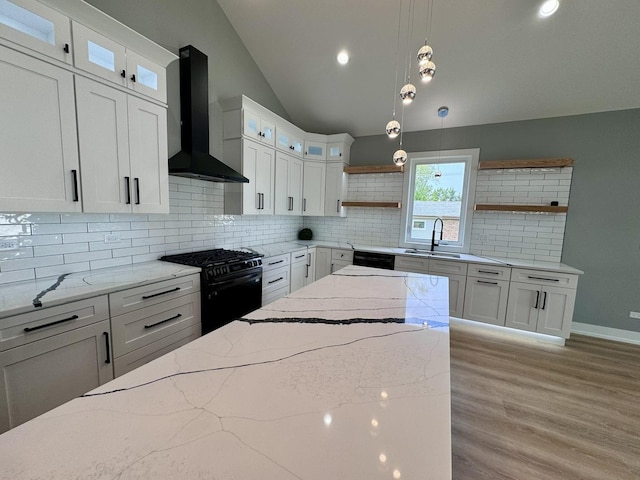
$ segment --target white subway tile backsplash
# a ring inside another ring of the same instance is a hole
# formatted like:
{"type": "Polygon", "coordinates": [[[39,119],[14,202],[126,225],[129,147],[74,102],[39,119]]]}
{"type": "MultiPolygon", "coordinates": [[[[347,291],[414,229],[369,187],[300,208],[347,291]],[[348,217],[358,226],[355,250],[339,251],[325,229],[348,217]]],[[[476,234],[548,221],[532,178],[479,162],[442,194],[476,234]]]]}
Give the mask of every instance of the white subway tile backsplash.
{"type": "Polygon", "coordinates": [[[52,224],[38,223],[31,226],[32,232],[33,235],[50,234],[56,234],[60,233],[64,234],[71,233],[86,233],[90,224],[84,223],[74,223],[60,224],[62,223],[52,224]]]}

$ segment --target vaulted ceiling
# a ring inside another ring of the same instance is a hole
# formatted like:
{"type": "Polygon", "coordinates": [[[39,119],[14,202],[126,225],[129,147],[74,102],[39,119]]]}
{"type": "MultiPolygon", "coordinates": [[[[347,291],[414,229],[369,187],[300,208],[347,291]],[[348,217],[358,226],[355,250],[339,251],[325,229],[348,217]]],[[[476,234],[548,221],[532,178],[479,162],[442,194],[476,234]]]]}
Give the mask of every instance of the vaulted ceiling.
{"type": "MultiPolygon", "coordinates": [[[[348,132],[355,136],[382,134],[392,116],[394,101],[402,84],[409,50],[413,69],[411,79],[418,89],[416,101],[404,110],[404,131],[413,131],[440,128],[442,120],[436,115],[438,107],[445,105],[451,108],[443,126],[450,127],[569,115],[640,107],[640,0],[560,0],[560,9],[551,17],[542,19],[536,14],[542,0],[432,0],[431,29],[427,27],[429,0],[415,0],[414,27],[409,49],[407,44],[409,0],[382,1],[378,0],[217,0],[294,123],[308,131],[323,133],[348,132]],[[437,67],[435,79],[430,84],[420,84],[415,68],[415,53],[424,42],[427,31],[437,67]],[[345,67],[336,63],[336,54],[343,49],[349,50],[351,60],[345,67]],[[398,15],[401,2],[403,15],[399,56],[397,55],[398,15]],[[397,58],[400,62],[397,88],[395,84],[397,58]]],[[[400,119],[403,110],[398,105],[396,116],[400,119]]]]}

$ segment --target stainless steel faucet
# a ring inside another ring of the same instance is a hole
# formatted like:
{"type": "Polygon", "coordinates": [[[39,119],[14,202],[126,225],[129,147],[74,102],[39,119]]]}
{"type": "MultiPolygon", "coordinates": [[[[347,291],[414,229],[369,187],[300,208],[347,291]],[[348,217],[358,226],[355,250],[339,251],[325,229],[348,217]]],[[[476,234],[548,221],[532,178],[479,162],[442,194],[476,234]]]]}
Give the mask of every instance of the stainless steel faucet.
{"type": "Polygon", "coordinates": [[[431,251],[434,251],[434,247],[439,245],[439,243],[435,243],[436,225],[436,224],[439,220],[441,225],[440,234],[440,240],[444,239],[443,238],[443,230],[444,226],[442,218],[438,217],[434,220],[432,235],[431,244],[431,251]]]}

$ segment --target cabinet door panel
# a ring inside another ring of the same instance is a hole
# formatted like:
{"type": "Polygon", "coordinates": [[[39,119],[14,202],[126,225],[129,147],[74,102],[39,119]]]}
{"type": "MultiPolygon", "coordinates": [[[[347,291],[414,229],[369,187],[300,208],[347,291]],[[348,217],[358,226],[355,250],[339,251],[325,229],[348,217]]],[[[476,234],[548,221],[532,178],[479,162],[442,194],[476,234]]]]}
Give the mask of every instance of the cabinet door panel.
{"type": "MultiPolygon", "coordinates": [[[[305,280],[307,272],[307,266],[306,261],[291,263],[290,289],[290,292],[293,292],[301,288],[305,285],[305,280]]],[[[306,252],[303,256],[306,257],[306,252]]]]}
{"type": "Polygon", "coordinates": [[[318,247],[316,249],[315,272],[315,280],[318,280],[331,273],[331,248],[318,247]]]}
{"type": "Polygon", "coordinates": [[[303,215],[312,216],[320,216],[324,215],[326,174],[326,164],[318,162],[304,162],[303,173],[303,215]]]}
{"type": "Polygon", "coordinates": [[[449,283],[449,307],[450,311],[449,315],[455,317],[462,318],[463,316],[464,301],[466,285],[466,276],[462,275],[448,275],[449,283]]]}
{"type": "Polygon", "coordinates": [[[538,308],[541,304],[542,298],[540,297],[541,291],[540,287],[534,285],[516,282],[511,282],[508,299],[507,313],[505,325],[509,327],[530,331],[536,331],[538,319],[538,308]]]}
{"type": "Polygon", "coordinates": [[[315,281],[316,273],[316,248],[310,248],[307,253],[307,271],[305,281],[305,286],[315,281]]]}
{"type": "Polygon", "coordinates": [[[127,84],[126,78],[127,74],[126,67],[126,52],[125,47],[102,35],[74,21],[72,22],[74,42],[74,62],[76,67],[122,86],[127,84]]]}
{"type": "Polygon", "coordinates": [[[62,14],[36,1],[30,0],[5,0],[0,3],[0,36],[38,52],[67,63],[71,63],[70,49],[71,45],[71,30],[69,18],[62,14]]]}
{"type": "Polygon", "coordinates": [[[80,192],[76,188],[73,171],[79,181],[79,165],[75,113],[75,104],[72,74],[59,68],[0,46],[0,103],[2,110],[0,117],[0,144],[1,148],[0,167],[3,173],[0,177],[0,202],[4,211],[30,211],[75,212],[81,211],[80,192]]]}
{"type": "Polygon", "coordinates": [[[286,215],[290,214],[290,202],[288,186],[289,170],[290,168],[289,157],[279,152],[277,152],[275,160],[275,186],[274,193],[275,215],[286,215]]]}
{"type": "Polygon", "coordinates": [[[537,332],[569,338],[576,295],[576,290],[554,287],[544,286],[542,289],[542,296],[540,308],[538,312],[537,332]]]}
{"type": "Polygon", "coordinates": [[[302,207],[303,187],[302,183],[303,179],[303,164],[301,160],[292,157],[289,161],[289,170],[288,185],[289,195],[291,198],[291,207],[290,214],[295,215],[302,215],[302,207]]]}
{"type": "Polygon", "coordinates": [[[113,378],[113,371],[111,361],[111,353],[107,351],[107,335],[109,331],[109,320],[54,336],[0,353],[0,432],[16,426],[91,390],[113,378]]]}
{"type": "Polygon", "coordinates": [[[498,325],[504,326],[505,320],[509,282],[505,281],[494,281],[481,279],[468,276],[466,285],[463,318],[498,325]]]}
{"type": "Polygon", "coordinates": [[[133,213],[169,213],[168,180],[167,114],[165,108],[129,95],[128,100],[130,157],[132,181],[133,213]]]}
{"type": "Polygon", "coordinates": [[[83,202],[85,212],[112,212],[124,213],[131,212],[132,206],[131,175],[130,170],[127,101],[127,95],[120,91],[81,77],[76,77],[76,90],[79,146],[82,166],[83,202]]]}
{"type": "Polygon", "coordinates": [[[126,54],[128,87],[139,93],[149,96],[166,104],[167,94],[165,69],[155,63],[132,51],[127,49],[126,54]]]}
{"type": "Polygon", "coordinates": [[[257,192],[262,194],[262,198],[261,202],[262,208],[257,212],[261,214],[274,214],[274,196],[273,194],[275,178],[275,157],[273,148],[261,146],[258,152],[258,159],[256,164],[255,175],[256,188],[257,192]]]}
{"type": "Polygon", "coordinates": [[[342,204],[345,199],[345,195],[347,191],[347,180],[346,175],[343,170],[344,167],[342,163],[327,164],[325,199],[325,216],[338,216],[342,217],[346,216],[346,211],[342,204]]]}

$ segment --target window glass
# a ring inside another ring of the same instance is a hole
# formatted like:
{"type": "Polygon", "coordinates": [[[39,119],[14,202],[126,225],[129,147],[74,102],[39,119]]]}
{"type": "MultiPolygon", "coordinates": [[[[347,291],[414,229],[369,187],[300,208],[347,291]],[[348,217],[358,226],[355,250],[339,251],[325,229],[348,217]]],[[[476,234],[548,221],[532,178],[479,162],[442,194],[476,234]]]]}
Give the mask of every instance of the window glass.
{"type": "Polygon", "coordinates": [[[309,155],[322,156],[323,154],[323,147],[310,145],[308,149],[308,153],[309,155]]]}
{"type": "Polygon", "coordinates": [[[0,23],[1,23],[49,44],[55,45],[55,28],[52,22],[7,0],[0,0],[0,23]]]}
{"type": "Polygon", "coordinates": [[[403,207],[402,241],[404,246],[411,246],[415,248],[431,248],[433,242],[434,249],[469,251],[468,247],[475,185],[475,172],[477,168],[478,150],[467,150],[463,151],[427,152],[409,154],[408,174],[405,178],[405,201],[403,207]]]}
{"type": "Polygon", "coordinates": [[[115,54],[114,52],[91,41],[88,41],[88,51],[89,61],[93,63],[111,71],[115,72],[115,54]]]}
{"type": "Polygon", "coordinates": [[[137,81],[142,84],[154,90],[158,91],[158,74],[140,65],[137,65],[137,81]]]}

